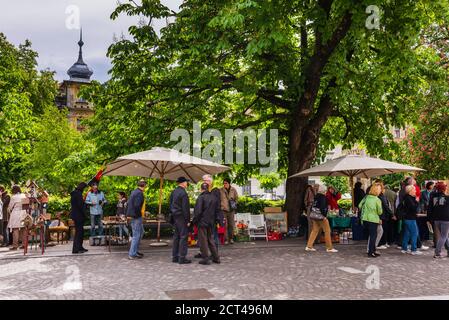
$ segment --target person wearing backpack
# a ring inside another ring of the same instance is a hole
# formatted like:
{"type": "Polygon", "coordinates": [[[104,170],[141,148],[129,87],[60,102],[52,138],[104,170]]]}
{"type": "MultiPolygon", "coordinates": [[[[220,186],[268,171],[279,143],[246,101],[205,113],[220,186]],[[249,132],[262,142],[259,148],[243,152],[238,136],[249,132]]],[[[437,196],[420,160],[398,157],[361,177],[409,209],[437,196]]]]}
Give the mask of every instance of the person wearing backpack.
{"type": "Polygon", "coordinates": [[[402,253],[410,253],[413,255],[419,255],[423,253],[417,250],[418,229],[416,221],[419,207],[419,203],[416,198],[416,189],[414,185],[407,185],[405,189],[405,194],[403,202],[403,213],[404,211],[403,228],[404,230],[402,242],[402,253]],[[411,240],[411,251],[408,251],[408,244],[411,240]]]}
{"type": "Polygon", "coordinates": [[[367,229],[369,234],[368,245],[368,257],[373,258],[380,256],[376,251],[376,244],[378,232],[382,232],[382,229],[380,217],[383,213],[381,200],[379,198],[381,191],[381,185],[378,183],[374,183],[371,187],[367,196],[360,202],[359,207],[362,213],[361,218],[362,223],[367,229]]]}
{"type": "Polygon", "coordinates": [[[447,185],[442,182],[438,182],[435,187],[435,191],[430,195],[428,207],[428,213],[429,217],[434,223],[435,229],[439,230],[439,237],[436,246],[435,251],[434,258],[442,258],[441,253],[443,247],[446,243],[446,248],[448,251],[448,255],[449,257],[449,252],[448,248],[449,244],[449,196],[447,190],[447,185]]]}
{"type": "Polygon", "coordinates": [[[325,186],[320,185],[314,199],[314,203],[312,206],[311,212],[309,216],[312,222],[312,230],[306,246],[305,251],[313,252],[317,250],[313,248],[315,240],[319,233],[323,230],[325,234],[325,238],[326,252],[331,253],[335,253],[339,250],[334,249],[332,244],[331,237],[331,230],[328,219],[326,218],[328,210],[328,202],[325,195],[327,190],[325,186]]]}

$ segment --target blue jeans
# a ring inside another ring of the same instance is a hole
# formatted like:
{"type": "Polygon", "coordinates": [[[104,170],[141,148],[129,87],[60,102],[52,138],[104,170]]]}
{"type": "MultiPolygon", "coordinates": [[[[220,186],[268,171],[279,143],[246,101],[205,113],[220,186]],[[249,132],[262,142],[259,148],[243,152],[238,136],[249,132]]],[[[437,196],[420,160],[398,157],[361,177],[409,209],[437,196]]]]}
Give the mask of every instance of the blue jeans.
{"type": "Polygon", "coordinates": [[[407,251],[409,241],[411,241],[411,252],[415,252],[417,249],[418,227],[417,226],[416,220],[403,220],[403,224],[404,232],[402,244],[402,250],[407,251]]]}
{"type": "Polygon", "coordinates": [[[218,250],[219,244],[219,239],[217,226],[215,226],[211,229],[213,229],[214,242],[215,242],[217,250],[218,250]]]}
{"type": "Polygon", "coordinates": [[[126,225],[119,225],[118,227],[119,233],[119,237],[122,238],[123,236],[123,231],[128,237],[129,235],[129,231],[126,225]]]}
{"type": "Polygon", "coordinates": [[[132,234],[132,238],[129,252],[129,256],[133,257],[137,256],[137,254],[141,239],[142,235],[143,226],[142,221],[142,217],[138,217],[140,218],[133,218],[131,221],[132,234]]]}
{"type": "Polygon", "coordinates": [[[95,227],[97,224],[98,228],[98,235],[103,235],[103,226],[101,221],[102,219],[102,215],[91,215],[91,226],[90,235],[92,236],[96,236],[96,231],[95,227]]]}

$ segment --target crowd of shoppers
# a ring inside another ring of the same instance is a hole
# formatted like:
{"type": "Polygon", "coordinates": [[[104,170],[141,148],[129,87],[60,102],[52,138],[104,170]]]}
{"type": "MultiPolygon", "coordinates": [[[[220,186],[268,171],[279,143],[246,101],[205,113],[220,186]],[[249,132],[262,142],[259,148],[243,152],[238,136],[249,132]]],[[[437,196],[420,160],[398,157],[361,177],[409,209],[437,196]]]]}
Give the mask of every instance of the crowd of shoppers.
{"type": "MultiPolygon", "coordinates": [[[[380,251],[390,248],[396,243],[402,253],[415,256],[430,248],[423,244],[417,221],[425,219],[433,239],[435,251],[434,255],[435,259],[441,258],[443,247],[449,252],[449,194],[447,186],[444,182],[427,182],[422,191],[413,177],[406,177],[399,190],[393,190],[379,179],[375,181],[364,191],[360,182],[356,183],[353,192],[355,205],[358,210],[358,216],[368,235],[367,252],[368,257],[375,258],[381,255],[380,251]]],[[[191,216],[189,196],[186,190],[190,181],[184,177],[177,178],[177,188],[171,193],[169,203],[169,221],[174,227],[172,258],[173,263],[186,264],[193,262],[188,257],[188,236],[193,232],[197,233],[200,253],[195,256],[201,264],[220,263],[219,252],[218,227],[225,227],[225,244],[233,244],[235,228],[234,224],[238,198],[237,190],[231,185],[230,179],[224,179],[222,188],[214,187],[212,175],[203,175],[198,197],[191,216]]],[[[306,188],[304,202],[310,229],[305,250],[309,252],[315,252],[314,244],[323,231],[326,252],[339,252],[332,246],[331,229],[327,215],[330,210],[340,210],[338,202],[342,194],[332,186],[313,185],[306,188]]],[[[89,186],[82,181],[71,193],[71,217],[74,222],[75,230],[72,253],[79,254],[89,251],[83,246],[84,225],[87,213],[90,214],[91,236],[102,235],[103,231],[102,221],[103,208],[107,201],[103,192],[99,190],[97,183],[93,183],[84,198],[84,190],[89,186]]],[[[126,193],[119,191],[116,209],[116,216],[120,221],[130,220],[131,231],[124,224],[118,225],[120,238],[125,235],[130,238],[129,260],[141,259],[144,255],[138,250],[144,232],[142,218],[145,213],[145,199],[144,192],[147,185],[142,179],[128,199],[126,193]]],[[[1,246],[10,246],[10,250],[18,250],[24,229],[23,220],[27,213],[25,203],[26,196],[18,185],[12,187],[10,196],[4,187],[0,185],[0,238],[1,246]]]]}

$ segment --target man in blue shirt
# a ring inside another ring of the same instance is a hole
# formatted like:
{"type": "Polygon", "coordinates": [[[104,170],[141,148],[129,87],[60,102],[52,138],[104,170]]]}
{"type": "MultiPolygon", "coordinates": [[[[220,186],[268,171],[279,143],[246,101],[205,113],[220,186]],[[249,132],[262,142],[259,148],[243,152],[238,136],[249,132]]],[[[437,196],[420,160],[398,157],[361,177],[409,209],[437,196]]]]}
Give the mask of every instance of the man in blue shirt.
{"type": "Polygon", "coordinates": [[[107,202],[103,192],[98,189],[98,183],[93,183],[91,191],[87,195],[85,202],[89,207],[90,211],[91,221],[91,225],[90,236],[96,236],[96,226],[98,226],[98,234],[103,236],[102,216],[103,218],[103,207],[107,202]]]}

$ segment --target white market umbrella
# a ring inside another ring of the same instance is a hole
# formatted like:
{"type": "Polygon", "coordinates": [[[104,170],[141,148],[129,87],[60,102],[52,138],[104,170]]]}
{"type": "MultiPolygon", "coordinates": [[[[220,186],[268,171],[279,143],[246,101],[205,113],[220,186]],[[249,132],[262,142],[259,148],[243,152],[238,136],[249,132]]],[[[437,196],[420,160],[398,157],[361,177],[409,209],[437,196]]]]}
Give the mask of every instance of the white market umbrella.
{"type": "Polygon", "coordinates": [[[358,155],[347,155],[330,160],[322,164],[300,172],[289,177],[289,178],[311,176],[345,176],[349,177],[352,196],[353,198],[353,178],[367,178],[395,173],[405,172],[426,171],[423,169],[406,165],[371,157],[358,155]]]}
{"type": "MultiPolygon", "coordinates": [[[[104,173],[107,176],[135,176],[160,179],[159,200],[158,218],[161,212],[163,187],[164,180],[175,180],[179,177],[184,176],[195,183],[201,180],[203,175],[207,174],[214,175],[231,169],[229,167],[196,157],[191,156],[172,149],[156,147],[150,150],[122,156],[106,166],[104,173]]],[[[158,226],[157,239],[160,243],[160,220],[158,219],[158,226]]]]}

